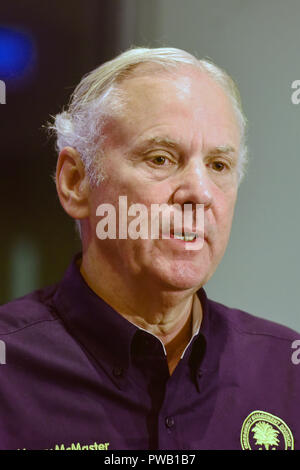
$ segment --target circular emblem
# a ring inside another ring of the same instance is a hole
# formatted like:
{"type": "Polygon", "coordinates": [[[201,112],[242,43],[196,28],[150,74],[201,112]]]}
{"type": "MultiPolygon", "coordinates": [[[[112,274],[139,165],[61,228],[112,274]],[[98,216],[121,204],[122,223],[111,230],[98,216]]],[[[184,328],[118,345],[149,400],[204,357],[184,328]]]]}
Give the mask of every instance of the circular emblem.
{"type": "Polygon", "coordinates": [[[249,414],[243,423],[241,431],[241,445],[243,450],[294,450],[294,439],[291,430],[283,420],[267,412],[256,410],[249,414]]]}

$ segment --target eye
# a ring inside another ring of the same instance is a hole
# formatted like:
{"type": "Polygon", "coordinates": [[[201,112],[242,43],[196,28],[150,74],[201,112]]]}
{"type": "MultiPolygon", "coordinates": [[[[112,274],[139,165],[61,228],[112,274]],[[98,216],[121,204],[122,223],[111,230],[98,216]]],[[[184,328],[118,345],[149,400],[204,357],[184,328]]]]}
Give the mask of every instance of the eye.
{"type": "Polygon", "coordinates": [[[220,173],[221,172],[226,171],[224,170],[228,169],[228,165],[222,161],[214,161],[210,163],[211,168],[215,171],[220,173]]]}
{"type": "Polygon", "coordinates": [[[161,166],[165,164],[167,160],[167,158],[163,156],[157,156],[151,159],[152,163],[157,164],[155,165],[161,166]]]}
{"type": "Polygon", "coordinates": [[[168,156],[165,156],[160,154],[155,156],[155,155],[150,157],[148,161],[152,166],[159,167],[168,167],[174,163],[168,156]]]}

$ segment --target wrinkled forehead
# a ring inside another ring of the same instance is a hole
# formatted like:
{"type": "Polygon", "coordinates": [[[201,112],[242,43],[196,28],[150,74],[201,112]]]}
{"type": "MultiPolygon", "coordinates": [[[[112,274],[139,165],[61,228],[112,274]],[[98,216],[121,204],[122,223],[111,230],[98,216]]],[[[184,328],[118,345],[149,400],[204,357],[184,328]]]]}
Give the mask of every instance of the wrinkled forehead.
{"type": "Polygon", "coordinates": [[[194,134],[205,135],[208,141],[220,141],[219,145],[229,144],[228,140],[232,141],[237,148],[239,144],[239,130],[236,117],[231,101],[220,85],[216,83],[207,72],[192,66],[182,66],[169,70],[165,70],[161,68],[152,68],[145,64],[120,83],[122,102],[121,112],[107,121],[102,130],[106,136],[106,144],[116,146],[133,142],[146,134],[150,137],[157,134],[165,133],[163,137],[171,137],[178,141],[190,138],[194,134]]]}
{"type": "Polygon", "coordinates": [[[140,107],[145,107],[156,104],[158,108],[161,101],[171,104],[177,100],[188,105],[193,103],[195,109],[201,103],[225,109],[230,113],[235,114],[232,101],[221,85],[205,70],[201,67],[188,64],[182,64],[171,67],[165,67],[159,64],[145,63],[134,67],[128,75],[119,82],[118,86],[123,96],[123,103],[127,105],[125,111],[136,110],[140,107]]]}
{"type": "Polygon", "coordinates": [[[187,64],[162,65],[154,63],[145,63],[137,65],[123,78],[118,81],[120,88],[129,92],[133,92],[138,91],[139,84],[144,86],[145,90],[150,87],[159,87],[159,84],[167,84],[172,85],[180,91],[185,92],[190,90],[193,81],[197,82],[207,80],[215,84],[215,81],[209,75],[207,72],[200,67],[187,64]]]}
{"type": "Polygon", "coordinates": [[[168,115],[173,117],[173,113],[180,113],[189,116],[191,120],[197,120],[204,113],[212,119],[216,119],[226,127],[229,122],[234,126],[239,126],[236,113],[231,99],[221,86],[208,72],[192,65],[181,65],[170,69],[166,69],[150,64],[143,64],[136,67],[130,75],[119,84],[123,103],[122,117],[131,122],[139,119],[158,118],[168,115]]]}

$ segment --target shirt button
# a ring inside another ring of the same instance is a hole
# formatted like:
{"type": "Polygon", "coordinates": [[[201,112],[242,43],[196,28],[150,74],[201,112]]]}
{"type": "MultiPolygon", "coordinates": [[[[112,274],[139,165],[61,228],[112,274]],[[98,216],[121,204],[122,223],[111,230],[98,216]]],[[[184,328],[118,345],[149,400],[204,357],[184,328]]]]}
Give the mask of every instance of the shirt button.
{"type": "Polygon", "coordinates": [[[124,372],[123,368],[121,367],[116,366],[116,367],[113,368],[113,375],[118,378],[122,377],[124,372]]]}
{"type": "Polygon", "coordinates": [[[173,427],[175,423],[175,421],[173,417],[166,417],[165,422],[166,425],[169,429],[173,427]]]}

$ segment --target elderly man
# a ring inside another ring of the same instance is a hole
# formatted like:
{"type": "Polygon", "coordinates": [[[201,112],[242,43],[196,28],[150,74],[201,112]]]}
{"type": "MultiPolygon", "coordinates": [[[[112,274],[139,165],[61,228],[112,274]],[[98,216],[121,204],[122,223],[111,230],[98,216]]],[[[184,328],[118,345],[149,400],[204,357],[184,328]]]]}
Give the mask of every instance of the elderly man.
{"type": "Polygon", "coordinates": [[[291,360],[291,345],[298,335],[287,328],[211,301],[207,298],[203,287],[214,272],[225,251],[230,232],[239,183],[243,175],[245,160],[245,122],[237,89],[228,75],[210,62],[197,59],[184,51],[170,48],[147,49],[137,48],[126,52],[87,75],[75,90],[69,108],[56,117],[54,127],[60,152],[57,165],[56,182],[59,199],[66,213],[77,221],[82,241],[82,253],[76,256],[61,282],[54,286],[32,293],[1,308],[0,331],[7,350],[7,363],[1,366],[1,418],[0,445],[2,449],[183,449],[300,449],[299,372],[291,360]],[[151,236],[149,226],[153,205],[162,207],[158,236],[151,236]],[[128,230],[136,212],[128,210],[124,219],[125,204],[127,209],[137,205],[145,211],[138,222],[145,230],[128,230]],[[169,237],[163,230],[168,208],[170,217],[169,237]],[[174,216],[187,207],[190,219],[174,216]],[[116,211],[111,219],[105,219],[111,207],[116,211]]]}

